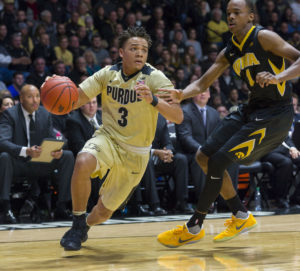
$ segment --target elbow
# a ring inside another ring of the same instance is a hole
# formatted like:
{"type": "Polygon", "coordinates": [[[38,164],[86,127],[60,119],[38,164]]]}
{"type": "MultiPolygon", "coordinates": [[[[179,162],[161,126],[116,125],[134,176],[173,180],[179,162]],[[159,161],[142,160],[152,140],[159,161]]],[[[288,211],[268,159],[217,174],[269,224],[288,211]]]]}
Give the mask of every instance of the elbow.
{"type": "Polygon", "coordinates": [[[172,121],[177,124],[181,124],[182,123],[184,118],[182,110],[180,113],[176,115],[176,118],[172,121]]]}

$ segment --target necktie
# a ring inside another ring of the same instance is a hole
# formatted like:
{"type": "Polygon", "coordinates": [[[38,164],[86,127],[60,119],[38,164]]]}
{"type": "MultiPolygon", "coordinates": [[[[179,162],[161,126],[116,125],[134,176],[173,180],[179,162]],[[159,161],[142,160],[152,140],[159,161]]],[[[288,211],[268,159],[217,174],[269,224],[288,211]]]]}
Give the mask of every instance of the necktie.
{"type": "Polygon", "coordinates": [[[203,121],[204,127],[206,126],[206,121],[204,109],[200,109],[200,113],[203,121]]]}
{"type": "Polygon", "coordinates": [[[90,122],[91,124],[94,128],[94,130],[97,130],[98,128],[98,126],[93,118],[92,120],[91,118],[90,122]]]}
{"type": "Polygon", "coordinates": [[[36,132],[35,125],[35,121],[33,120],[33,116],[34,115],[30,114],[28,115],[30,119],[29,124],[30,140],[30,146],[32,146],[36,144],[35,136],[36,132]]]}

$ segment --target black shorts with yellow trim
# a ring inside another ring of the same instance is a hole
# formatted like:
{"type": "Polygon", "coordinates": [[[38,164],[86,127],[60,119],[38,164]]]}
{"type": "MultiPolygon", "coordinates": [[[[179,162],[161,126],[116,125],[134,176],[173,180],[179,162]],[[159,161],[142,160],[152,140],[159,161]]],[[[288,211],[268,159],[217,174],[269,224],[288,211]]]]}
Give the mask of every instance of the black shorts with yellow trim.
{"type": "Polygon", "coordinates": [[[225,117],[218,127],[217,126],[200,150],[209,157],[219,151],[225,153],[233,162],[246,165],[258,160],[263,156],[281,144],[285,139],[292,124],[294,114],[292,105],[291,104],[279,106],[259,109],[255,110],[250,113],[245,110],[245,106],[240,106],[238,110],[225,117]]]}

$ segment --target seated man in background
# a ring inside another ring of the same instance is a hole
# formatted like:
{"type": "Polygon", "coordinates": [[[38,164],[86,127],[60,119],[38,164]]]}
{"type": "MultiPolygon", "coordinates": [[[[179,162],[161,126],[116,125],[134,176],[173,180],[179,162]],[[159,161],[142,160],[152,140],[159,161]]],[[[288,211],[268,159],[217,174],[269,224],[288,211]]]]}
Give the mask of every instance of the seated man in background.
{"type": "MultiPolygon", "coordinates": [[[[86,141],[91,138],[95,131],[99,128],[102,123],[102,112],[98,108],[97,98],[94,97],[86,104],[82,106],[77,110],[72,112],[66,120],[66,134],[68,141],[68,145],[69,149],[73,152],[74,156],[76,157],[83,147],[86,141]]],[[[102,180],[100,183],[99,178],[94,178],[91,183],[92,187],[92,192],[90,196],[90,201],[88,205],[88,209],[96,203],[98,199],[98,192],[102,183],[102,180]],[[94,201],[93,205],[91,201],[94,201]]]]}
{"type": "Polygon", "coordinates": [[[16,219],[11,209],[10,196],[11,186],[15,177],[28,177],[30,181],[51,176],[56,168],[57,169],[58,197],[55,214],[57,218],[69,218],[70,214],[67,211],[67,205],[71,201],[70,189],[70,185],[74,162],[74,157],[71,151],[64,150],[58,150],[51,153],[53,160],[51,163],[40,163],[30,162],[30,158],[35,158],[40,156],[42,149],[40,145],[45,138],[54,138],[51,115],[44,108],[40,106],[40,94],[38,89],[32,85],[24,85],[21,90],[20,95],[20,103],[17,105],[4,111],[1,116],[0,121],[0,198],[1,204],[4,214],[4,222],[9,223],[16,223],[16,219]]]}
{"type": "Polygon", "coordinates": [[[187,157],[183,154],[175,151],[174,147],[170,138],[169,132],[166,119],[160,114],[159,114],[157,123],[157,127],[155,137],[152,146],[151,153],[152,155],[155,173],[156,176],[169,175],[173,178],[175,186],[175,193],[176,203],[175,210],[184,213],[193,213],[193,209],[187,205],[188,195],[188,182],[189,178],[188,167],[188,162],[187,157]]]}
{"type": "MultiPolygon", "coordinates": [[[[197,200],[205,184],[205,174],[199,166],[194,158],[197,151],[205,142],[208,137],[218,125],[221,119],[218,112],[212,107],[207,105],[210,95],[209,88],[206,91],[199,94],[192,98],[192,101],[183,106],[184,119],[182,123],[176,126],[176,134],[182,150],[188,156],[190,168],[191,180],[194,186],[195,196],[195,200],[197,200]]],[[[233,165],[228,169],[231,176],[235,188],[237,188],[238,174],[238,165],[233,165]]]]}

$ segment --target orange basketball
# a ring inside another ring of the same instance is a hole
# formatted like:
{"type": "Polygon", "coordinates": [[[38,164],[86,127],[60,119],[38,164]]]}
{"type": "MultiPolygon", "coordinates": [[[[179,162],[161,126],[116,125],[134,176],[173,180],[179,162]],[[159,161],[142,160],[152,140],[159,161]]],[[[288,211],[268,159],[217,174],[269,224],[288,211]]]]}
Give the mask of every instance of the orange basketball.
{"type": "Polygon", "coordinates": [[[74,103],[78,100],[78,91],[76,86],[68,77],[60,76],[55,76],[48,79],[44,83],[41,88],[41,99],[42,103],[46,110],[56,115],[63,115],[69,113],[73,108],[74,103]]]}

